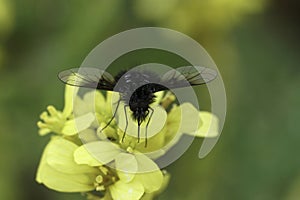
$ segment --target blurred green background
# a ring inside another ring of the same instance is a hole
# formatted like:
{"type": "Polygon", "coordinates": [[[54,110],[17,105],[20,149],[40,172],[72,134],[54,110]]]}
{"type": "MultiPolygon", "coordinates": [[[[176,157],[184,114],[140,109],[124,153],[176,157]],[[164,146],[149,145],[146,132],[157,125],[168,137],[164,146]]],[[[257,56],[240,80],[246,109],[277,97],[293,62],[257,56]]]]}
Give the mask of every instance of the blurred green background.
{"type": "Polygon", "coordinates": [[[215,61],[221,72],[226,88],[228,100],[228,112],[225,126],[219,141],[211,153],[205,159],[197,160],[201,139],[197,139],[185,154],[168,168],[172,178],[168,188],[158,199],[193,200],[201,199],[206,200],[224,199],[263,200],[273,199],[293,200],[300,199],[300,160],[298,156],[300,136],[299,118],[300,120],[300,67],[299,44],[300,26],[299,1],[287,0],[188,0],[184,1],[174,0],[136,0],[130,1],[112,0],[72,1],[0,0],[0,181],[0,200],[56,199],[61,200],[71,199],[75,200],[85,199],[78,194],[68,194],[52,191],[35,182],[35,174],[44,146],[48,143],[49,137],[38,137],[36,124],[40,113],[50,104],[62,109],[64,87],[57,78],[57,73],[64,69],[79,66],[87,54],[99,43],[112,35],[131,28],[146,26],[154,26],[165,27],[180,31],[192,37],[205,47],[215,61]]]}

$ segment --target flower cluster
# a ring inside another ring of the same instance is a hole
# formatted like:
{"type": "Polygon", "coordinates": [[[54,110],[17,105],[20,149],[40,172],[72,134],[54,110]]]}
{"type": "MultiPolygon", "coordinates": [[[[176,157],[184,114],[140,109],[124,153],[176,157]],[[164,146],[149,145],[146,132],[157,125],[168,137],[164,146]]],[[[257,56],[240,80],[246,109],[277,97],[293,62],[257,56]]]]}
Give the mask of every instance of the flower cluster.
{"type": "MultiPolygon", "coordinates": [[[[200,112],[188,103],[177,105],[173,94],[160,92],[156,94],[156,101],[150,106],[155,110],[149,126],[148,145],[145,149],[145,140],[138,141],[135,135],[137,128],[136,124],[129,116],[125,140],[123,140],[125,118],[121,116],[121,112],[117,112],[116,119],[113,118],[113,112],[114,98],[112,92],[107,92],[105,96],[100,91],[87,92],[81,98],[76,87],[66,86],[65,95],[65,106],[63,111],[59,111],[53,106],[48,106],[47,111],[40,115],[41,120],[37,123],[40,135],[45,135],[49,133],[53,133],[49,142],[45,148],[37,172],[36,181],[51,189],[61,192],[79,192],[85,195],[87,199],[116,200],[137,200],[141,199],[150,200],[164,190],[168,184],[170,176],[165,170],[161,170],[152,159],[157,158],[164,154],[166,150],[160,151],[166,144],[175,144],[178,140],[178,135],[185,133],[203,137],[215,137],[218,133],[217,118],[209,112],[200,112]],[[198,130],[191,132],[188,122],[180,124],[182,109],[201,116],[198,130]]],[[[142,132],[146,127],[141,127],[142,132]]]]}

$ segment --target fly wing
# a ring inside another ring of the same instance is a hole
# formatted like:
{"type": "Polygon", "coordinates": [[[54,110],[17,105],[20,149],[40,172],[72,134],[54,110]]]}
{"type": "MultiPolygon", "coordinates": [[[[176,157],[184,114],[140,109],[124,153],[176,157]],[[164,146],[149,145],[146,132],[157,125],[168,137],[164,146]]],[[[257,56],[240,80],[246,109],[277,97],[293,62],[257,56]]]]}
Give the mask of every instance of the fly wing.
{"type": "Polygon", "coordinates": [[[93,68],[84,67],[80,68],[74,68],[66,70],[63,71],[58,74],[58,78],[63,82],[66,84],[74,86],[90,88],[104,90],[108,90],[113,91],[114,87],[116,83],[115,80],[112,75],[105,71],[97,68],[93,68]]]}
{"type": "Polygon", "coordinates": [[[200,85],[205,84],[213,80],[217,77],[217,72],[214,70],[210,68],[203,67],[197,66],[184,66],[186,67],[182,67],[174,69],[173,69],[165,73],[161,78],[160,86],[161,84],[162,86],[159,90],[166,90],[167,88],[172,89],[180,88],[184,87],[200,85]]]}

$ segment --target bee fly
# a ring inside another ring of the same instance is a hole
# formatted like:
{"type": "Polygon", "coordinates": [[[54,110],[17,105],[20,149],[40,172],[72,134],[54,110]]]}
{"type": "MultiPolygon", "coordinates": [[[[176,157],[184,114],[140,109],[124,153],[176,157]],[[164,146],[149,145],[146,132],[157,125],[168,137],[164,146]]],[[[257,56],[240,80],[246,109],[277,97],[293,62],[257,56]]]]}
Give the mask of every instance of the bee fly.
{"type": "Polygon", "coordinates": [[[102,129],[103,131],[113,121],[121,101],[124,101],[124,108],[126,123],[124,133],[122,139],[122,143],[125,137],[128,124],[126,109],[128,106],[132,113],[132,117],[138,124],[138,143],[140,139],[140,125],[145,121],[147,116],[150,116],[146,123],[145,138],[145,148],[147,145],[147,129],[154,111],[149,105],[155,101],[155,92],[185,87],[205,84],[215,79],[218,73],[215,70],[208,68],[196,66],[186,66],[170,70],[161,76],[152,72],[146,70],[142,71],[133,70],[127,71],[122,71],[114,77],[107,72],[97,68],[89,68],[85,67],[81,68],[75,68],[63,71],[58,74],[59,79],[66,84],[73,86],[75,86],[102,90],[119,92],[121,97],[118,101],[115,111],[111,119],[102,129]]]}

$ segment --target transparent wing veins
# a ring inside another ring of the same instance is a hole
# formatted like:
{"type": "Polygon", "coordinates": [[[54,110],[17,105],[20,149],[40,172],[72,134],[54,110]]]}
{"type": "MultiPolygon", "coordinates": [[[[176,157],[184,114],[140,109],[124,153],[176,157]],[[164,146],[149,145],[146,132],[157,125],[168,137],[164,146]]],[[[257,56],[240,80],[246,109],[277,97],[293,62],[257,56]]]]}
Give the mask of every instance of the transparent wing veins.
{"type": "Polygon", "coordinates": [[[59,79],[66,84],[74,86],[90,88],[106,90],[113,90],[113,89],[115,85],[115,79],[109,73],[97,68],[93,68],[83,67],[81,68],[74,68],[66,70],[63,71],[58,74],[59,79]]]}
{"type": "Polygon", "coordinates": [[[204,67],[196,66],[184,66],[186,67],[182,67],[175,69],[173,69],[165,73],[161,78],[161,85],[163,85],[171,89],[185,87],[205,84],[213,80],[217,77],[217,72],[213,69],[204,67]]]}

